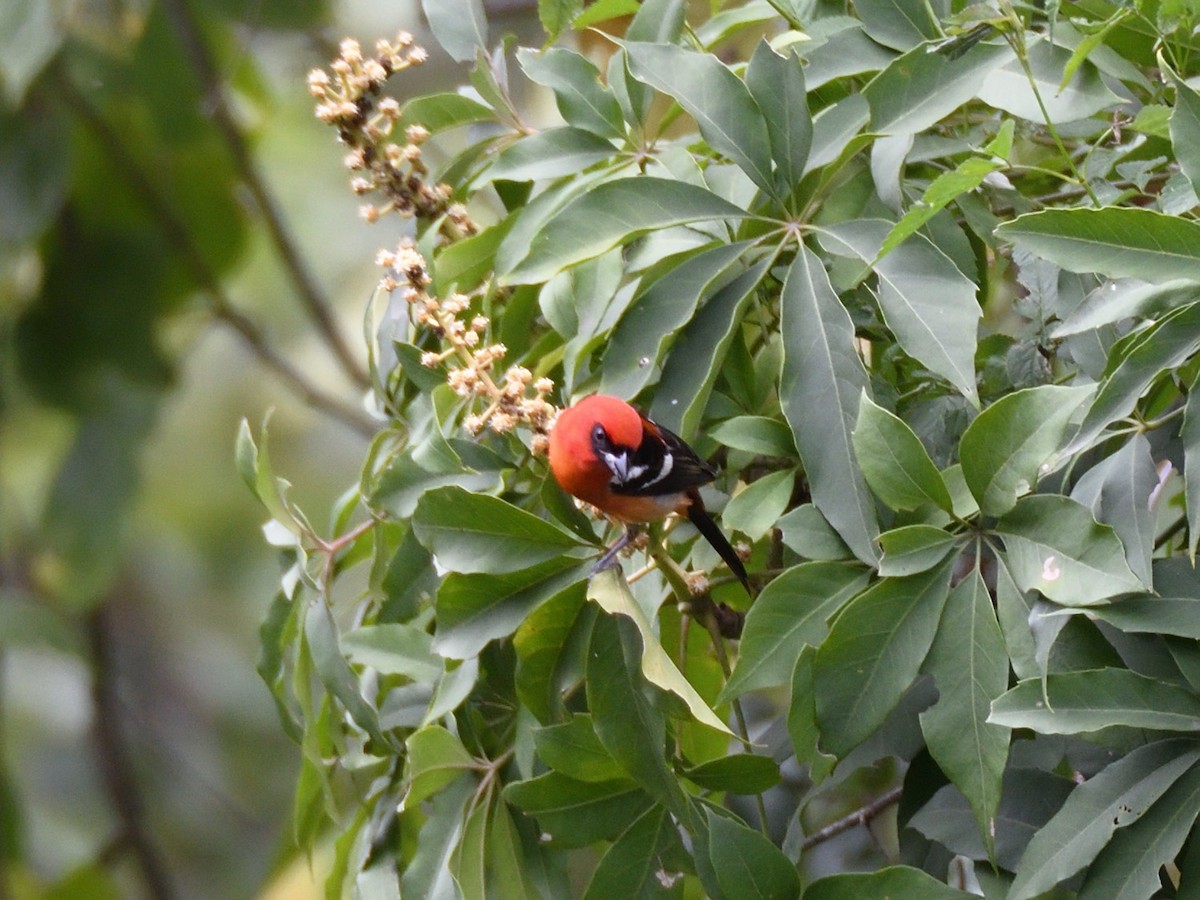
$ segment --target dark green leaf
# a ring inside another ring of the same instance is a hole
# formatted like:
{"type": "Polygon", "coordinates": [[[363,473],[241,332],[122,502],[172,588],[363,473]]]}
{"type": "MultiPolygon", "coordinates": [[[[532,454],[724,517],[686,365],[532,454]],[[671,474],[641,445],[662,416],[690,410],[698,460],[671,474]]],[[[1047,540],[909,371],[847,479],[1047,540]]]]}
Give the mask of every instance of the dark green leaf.
{"type": "Polygon", "coordinates": [[[1086,472],[1076,484],[1071,493],[1072,498],[1090,508],[1097,521],[1112,526],[1124,546],[1126,561],[1141,583],[1148,587],[1152,584],[1151,563],[1155,525],[1154,510],[1150,501],[1159,480],[1148,439],[1141,435],[1134,435],[1116,452],[1086,472]]]}
{"type": "Polygon", "coordinates": [[[783,193],[787,194],[798,184],[804,172],[812,142],[813,128],[808,108],[803,65],[792,52],[780,57],[765,40],[756,49],[747,67],[745,75],[746,85],[765,118],[770,143],[771,155],[782,182],[783,193]]]}
{"type": "Polygon", "coordinates": [[[1183,597],[1136,596],[1118,599],[1111,604],[1088,608],[1085,613],[1090,618],[1102,620],[1127,633],[1165,634],[1200,640],[1200,598],[1183,597]]]}
{"type": "Polygon", "coordinates": [[[1176,91],[1176,101],[1171,111],[1169,123],[1172,145],[1181,169],[1195,188],[1200,182],[1200,95],[1185,82],[1168,69],[1176,91]]]}
{"type": "Polygon", "coordinates": [[[384,675],[402,675],[415,681],[433,684],[443,673],[443,663],[432,651],[433,638],[426,632],[412,625],[396,623],[362,626],[341,636],[342,649],[352,663],[369,667],[384,675]]]}
{"type": "Polygon", "coordinates": [[[672,45],[631,42],[624,44],[633,75],[676,101],[696,121],[702,135],[712,148],[735,162],[759,188],[769,193],[775,190],[770,153],[771,144],[764,116],[744,83],[713,55],[696,52],[672,45]]]}
{"type": "Polygon", "coordinates": [[[953,889],[921,870],[905,866],[890,866],[875,872],[865,873],[845,873],[822,878],[812,883],[805,892],[803,900],[864,900],[869,897],[891,900],[965,900],[976,895],[953,889]]]}
{"type": "Polygon", "coordinates": [[[1009,895],[1010,900],[1027,900],[1045,892],[1092,862],[1117,829],[1137,821],[1200,757],[1200,753],[1190,741],[1168,740],[1139,747],[1115,762],[1074,790],[1058,814],[1034,836],[1022,859],[1009,895]]]}
{"type": "Polygon", "coordinates": [[[1097,273],[1116,278],[1131,277],[1158,284],[1177,279],[1200,282],[1200,223],[1142,208],[1124,207],[1106,207],[1101,209],[1080,208],[1044,210],[1023,215],[998,227],[996,235],[1072,272],[1097,273]]]}
{"type": "Polygon", "coordinates": [[[990,722],[1015,728],[1030,728],[1043,734],[1074,734],[1092,732],[1116,725],[1167,731],[1200,731],[1200,698],[1190,691],[1177,685],[1155,680],[1125,669],[1107,668],[1047,675],[1044,694],[1043,686],[1037,678],[1022,681],[993,702],[990,722]]]}
{"type": "Polygon", "coordinates": [[[866,99],[860,94],[855,93],[843,98],[820,112],[813,120],[813,138],[805,174],[820,170],[844,155],[848,155],[868,143],[870,138],[858,134],[870,119],[870,110],[866,99]],[[860,140],[856,143],[852,143],[857,135],[860,140]]]}
{"type": "Polygon", "coordinates": [[[677,826],[665,809],[655,808],[645,813],[631,824],[603,854],[588,886],[583,900],[611,900],[618,897],[634,900],[657,900],[682,897],[684,889],[683,871],[675,867],[682,861],[683,853],[677,826]]]}
{"type": "Polygon", "coordinates": [[[772,580],[757,598],[746,617],[736,665],[719,699],[723,701],[749,691],[788,683],[800,652],[805,645],[818,646],[828,631],[827,621],[867,584],[867,574],[863,569],[832,562],[812,562],[793,567],[772,580]]]}
{"type": "Polygon", "coordinates": [[[530,613],[544,602],[584,580],[590,564],[578,565],[569,559],[553,558],[530,568],[503,574],[477,573],[471,574],[449,573],[438,589],[436,602],[437,632],[432,644],[437,653],[452,659],[468,659],[478,654],[488,642],[511,635],[530,613]]]}
{"type": "Polygon", "coordinates": [[[986,409],[968,426],[961,440],[959,455],[967,484],[983,512],[990,515],[999,515],[1011,509],[1020,497],[1032,490],[1047,463],[1063,445],[1072,413],[1091,394],[1092,388],[1072,388],[1044,385],[1006,395],[986,409]]]}
{"type": "Polygon", "coordinates": [[[1074,501],[1059,495],[1036,495],[1024,498],[997,522],[996,531],[1004,537],[1006,563],[1021,591],[1037,590],[1049,599],[1064,606],[1080,607],[1096,605],[1118,594],[1137,591],[1143,587],[1126,562],[1124,548],[1111,527],[1097,523],[1088,509],[1074,501]]]}
{"type": "Polygon", "coordinates": [[[740,531],[752,541],[756,541],[772,529],[789,504],[794,488],[796,472],[790,469],[770,473],[753,482],[733,497],[722,512],[722,521],[728,529],[740,531]]]}
{"type": "Polygon", "coordinates": [[[382,748],[390,745],[380,728],[377,711],[364,698],[359,680],[347,662],[340,646],[338,632],[327,603],[319,598],[309,602],[304,618],[304,632],[314,671],[327,691],[339,702],[354,722],[382,748]]]}
{"type": "Polygon", "coordinates": [[[583,782],[552,772],[535,778],[509,784],[504,791],[504,799],[536,819],[543,835],[562,847],[581,847],[602,839],[612,840],[654,805],[652,800],[630,781],[583,782]]]}
{"type": "Polygon", "coordinates": [[[970,802],[981,837],[991,856],[994,852],[997,812],[1001,797],[1001,781],[1008,755],[1010,729],[987,722],[992,703],[1008,686],[1008,658],[988,590],[976,568],[950,592],[936,637],[922,669],[933,675],[940,696],[936,704],[920,714],[921,729],[931,756],[970,802]]]}
{"type": "Polygon", "coordinates": [[[821,746],[841,759],[880,726],[915,679],[933,641],[949,589],[950,565],[942,565],[935,570],[908,578],[883,578],[849,602],[833,624],[817,652],[814,671],[817,719],[821,729],[821,746]]]}
{"type": "Polygon", "coordinates": [[[901,51],[907,51],[927,41],[941,37],[939,24],[934,17],[931,5],[906,3],[902,0],[856,0],[855,10],[861,18],[863,28],[872,39],[885,46],[901,51]]]}
{"type": "Polygon", "coordinates": [[[600,82],[599,73],[594,64],[575,51],[553,46],[538,54],[524,48],[518,51],[518,59],[527,76],[532,80],[549,88],[553,91],[559,111],[568,124],[602,138],[622,138],[624,131],[621,110],[614,95],[600,82]]]}
{"type": "Polygon", "coordinates": [[[728,755],[685,770],[684,776],[697,785],[707,790],[745,795],[761,793],[776,785],[781,779],[778,765],[769,757],[745,753],[728,755]]]}
{"type": "Polygon", "coordinates": [[[783,543],[802,557],[812,560],[848,560],[854,555],[821,513],[812,503],[801,505],[778,520],[777,525],[781,532],[783,543]]]}
{"type": "Polygon", "coordinates": [[[709,432],[712,438],[729,448],[767,456],[794,457],[796,452],[792,434],[785,423],[778,420],[761,416],[738,416],[720,423],[709,432]]]}
{"type": "Polygon", "coordinates": [[[611,157],[615,151],[609,142],[591,132],[571,127],[544,130],[525,137],[509,146],[500,153],[488,171],[488,177],[495,180],[523,181],[555,178],[579,172],[602,160],[611,157]]]}
{"type": "Polygon", "coordinates": [[[413,516],[413,528],[419,539],[436,557],[442,567],[454,572],[500,574],[515,572],[567,554],[578,556],[587,549],[575,536],[498,498],[477,494],[452,486],[427,491],[422,497],[413,516]]]}
{"type": "Polygon", "coordinates": [[[648,177],[635,177],[606,182],[571,200],[542,225],[525,256],[503,277],[507,284],[539,283],[545,281],[562,269],[599,255],[619,244],[646,232],[703,220],[739,219],[748,215],[745,211],[704,188],[676,180],[648,177]]]}
{"type": "Polygon", "coordinates": [[[406,741],[407,760],[406,777],[409,786],[400,805],[401,810],[419,803],[444,788],[464,773],[476,767],[476,762],[457,737],[441,726],[429,725],[413,733],[406,741]]]}
{"type": "Polygon", "coordinates": [[[604,747],[594,730],[592,716],[587,714],[575,714],[568,722],[536,729],[534,733],[534,739],[539,757],[552,769],[568,777],[583,781],[612,781],[627,778],[629,774],[604,747]]]}
{"type": "Polygon", "coordinates": [[[952,509],[950,494],[939,472],[916,435],[904,421],[876,404],[864,393],[859,408],[857,421],[852,437],[856,457],[868,484],[880,499],[893,510],[911,510],[930,502],[948,511],[952,509]]]}
{"type": "Polygon", "coordinates": [[[708,852],[711,865],[722,891],[728,897],[743,900],[786,900],[799,897],[801,889],[800,877],[795,867],[774,844],[760,832],[752,830],[734,819],[715,813],[710,808],[707,812],[708,820],[708,852]]]}
{"type": "Polygon", "coordinates": [[[779,397],[810,483],[814,503],[860,560],[874,564],[878,554],[875,543],[878,531],[873,501],[853,452],[851,434],[857,417],[859,401],[867,385],[867,376],[855,348],[853,323],[834,292],[821,262],[807,247],[801,247],[787,274],[781,300],[781,324],[784,358],[779,397]]]}
{"type": "Polygon", "coordinates": [[[486,50],[488,28],[482,0],[422,0],[422,9],[430,28],[438,42],[454,60],[461,63],[475,60],[477,50],[486,50]]]}
{"type": "Polygon", "coordinates": [[[889,577],[913,575],[929,570],[939,563],[959,544],[963,542],[961,537],[949,533],[943,529],[931,525],[918,524],[900,527],[881,534],[879,539],[882,555],[878,567],[878,574],[889,577]]]}

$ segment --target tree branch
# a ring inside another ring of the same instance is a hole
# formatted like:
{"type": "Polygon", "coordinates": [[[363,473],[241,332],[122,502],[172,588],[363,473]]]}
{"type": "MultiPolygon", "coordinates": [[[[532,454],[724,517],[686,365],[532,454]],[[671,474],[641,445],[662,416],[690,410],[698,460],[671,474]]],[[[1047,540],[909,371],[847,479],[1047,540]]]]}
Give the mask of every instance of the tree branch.
{"type": "Polygon", "coordinates": [[[185,225],[124,145],[119,135],[89,102],[60,67],[54,67],[57,94],[90,130],[141,200],[205,298],[214,317],[234,330],[262,364],[275,373],[287,387],[311,406],[341,421],[369,438],[378,430],[377,424],[363,413],[329,394],[308,379],[301,371],[270,347],[261,328],[233,306],[218,278],[191,239],[185,225]]]}
{"type": "Polygon", "coordinates": [[[802,844],[802,849],[807,850],[855,827],[866,825],[887,808],[897,803],[902,795],[902,787],[896,787],[881,795],[872,802],[833,822],[807,837],[802,844]]]}
{"type": "Polygon", "coordinates": [[[320,334],[352,380],[362,388],[370,387],[370,379],[341,335],[327,299],[323,294],[286,226],[282,215],[255,162],[240,128],[229,106],[223,86],[186,0],[165,0],[163,5],[168,18],[183,48],[185,56],[199,81],[213,121],[229,149],[235,168],[251,194],[263,217],[268,233],[292,280],[301,301],[320,334]]]}
{"type": "Polygon", "coordinates": [[[121,823],[121,836],[116,846],[128,849],[136,860],[151,896],[164,900],[174,895],[165,865],[146,828],[141,798],[121,732],[121,712],[114,671],[111,633],[106,605],[102,603],[87,620],[87,629],[92,658],[93,672],[92,696],[96,743],[103,780],[111,802],[121,823]]]}

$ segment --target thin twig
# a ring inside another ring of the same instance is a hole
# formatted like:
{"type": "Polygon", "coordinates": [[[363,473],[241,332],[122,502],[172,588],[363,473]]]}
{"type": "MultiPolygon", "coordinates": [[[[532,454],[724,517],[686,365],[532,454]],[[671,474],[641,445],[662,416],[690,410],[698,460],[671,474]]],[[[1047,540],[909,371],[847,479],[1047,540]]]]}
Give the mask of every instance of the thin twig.
{"type": "Polygon", "coordinates": [[[163,6],[191,68],[199,80],[212,119],[228,148],[236,170],[252,196],[262,215],[271,240],[293,282],[302,303],[325,341],[353,381],[361,388],[369,387],[369,377],[340,333],[330,305],[304,261],[303,256],[288,230],[278,206],[256,165],[243,134],[231,110],[221,81],[192,14],[184,0],[166,0],[163,6]]]}
{"type": "Polygon", "coordinates": [[[852,828],[866,825],[882,812],[899,801],[902,795],[902,787],[898,786],[878,797],[872,802],[833,822],[807,837],[802,844],[802,849],[807,850],[828,840],[852,828]]]}
{"type": "Polygon", "coordinates": [[[150,895],[156,898],[171,898],[174,894],[164,862],[151,839],[145,822],[142,801],[133,773],[134,767],[128,755],[121,732],[121,705],[119,701],[107,608],[103,603],[88,617],[87,628],[93,667],[92,699],[94,714],[96,743],[103,780],[111,802],[121,824],[120,847],[128,849],[136,860],[150,895]]]}
{"type": "Polygon", "coordinates": [[[324,391],[285,358],[272,349],[260,327],[234,307],[218,279],[189,235],[186,227],[162,194],[128,151],[120,137],[109,123],[87,100],[61,68],[54,67],[56,93],[93,134],[155,221],[167,242],[172,246],[208,304],[211,313],[216,319],[234,330],[262,364],[275,373],[285,385],[309,405],[343,422],[369,438],[378,431],[378,426],[368,416],[324,391]]]}

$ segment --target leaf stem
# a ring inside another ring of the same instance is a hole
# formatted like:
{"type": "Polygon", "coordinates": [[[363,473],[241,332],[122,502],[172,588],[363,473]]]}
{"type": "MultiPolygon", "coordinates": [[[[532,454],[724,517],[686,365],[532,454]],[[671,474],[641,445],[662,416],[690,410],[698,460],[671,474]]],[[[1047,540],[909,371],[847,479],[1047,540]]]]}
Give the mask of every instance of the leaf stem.
{"type": "Polygon", "coordinates": [[[899,801],[903,792],[902,786],[897,786],[864,806],[822,828],[805,839],[801,846],[802,850],[808,850],[854,827],[867,825],[882,812],[899,801]]]}

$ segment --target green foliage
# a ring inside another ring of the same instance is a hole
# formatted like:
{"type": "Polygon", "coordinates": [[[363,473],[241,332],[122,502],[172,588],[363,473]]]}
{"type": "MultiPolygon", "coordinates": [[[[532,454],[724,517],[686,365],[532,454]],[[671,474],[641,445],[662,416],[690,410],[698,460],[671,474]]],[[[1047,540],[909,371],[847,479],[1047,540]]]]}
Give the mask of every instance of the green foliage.
{"type": "Polygon", "coordinates": [[[650,530],[647,568],[587,574],[595,534],[547,476],[538,424],[484,427],[505,398],[460,383],[477,362],[408,304],[428,285],[400,266],[375,318],[376,397],[390,418],[345,506],[335,538],[320,538],[287,503],[262,448],[241,436],[242,473],[281,524],[296,627],[266,629],[269,681],[320,786],[322,831],[369,847],[336,874],[362,892],[383,866],[405,887],[441,895],[559,896],[567,870],[588,896],[836,897],[1147,896],[1197,891],[1200,760],[1200,582],[1191,566],[1200,506],[1195,358],[1200,346],[1200,227],[1195,220],[1196,49],[1189,6],[1052,3],[1053,16],[1001,4],[855,2],[853,18],[825,3],[729,3],[684,22],[685,3],[655,0],[637,6],[541,2],[538,13],[552,41],[575,24],[609,34],[606,59],[563,48],[489,50],[477,3],[427,4],[435,34],[455,59],[476,58],[475,96],[410,99],[402,121],[438,131],[493,121],[448,150],[434,174],[481,222],[457,233],[440,217],[418,215],[417,248],[433,273],[430,309],[453,294],[508,344],[506,361],[559,384],[562,402],[601,389],[636,402],[724,466],[711,504],[747,548],[757,596],[747,599],[691,529],[650,530]],[[809,849],[895,806],[896,824],[871,872],[811,879],[809,849]],[[509,93],[519,79],[547,88],[563,121],[539,130],[522,123],[509,93]],[[804,775],[783,791],[778,763],[794,758],[804,775]],[[400,804],[399,833],[365,830],[400,804]],[[722,637],[721,617],[745,617],[739,641],[722,637]],[[339,584],[357,567],[367,588],[347,597],[339,584]]]}

